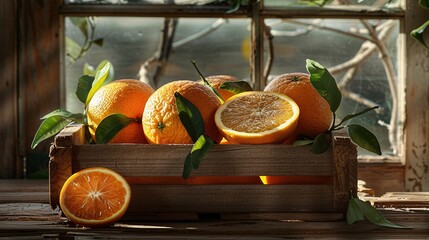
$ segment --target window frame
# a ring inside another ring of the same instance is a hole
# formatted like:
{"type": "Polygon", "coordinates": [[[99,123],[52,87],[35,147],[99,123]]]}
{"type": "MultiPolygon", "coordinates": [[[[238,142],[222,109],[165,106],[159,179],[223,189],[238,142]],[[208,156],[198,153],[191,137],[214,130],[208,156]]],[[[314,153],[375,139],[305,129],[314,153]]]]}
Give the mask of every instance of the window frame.
{"type": "MultiPolygon", "coordinates": [[[[65,17],[76,16],[93,16],[126,17],[133,16],[137,17],[196,18],[200,17],[211,18],[245,18],[251,20],[251,37],[252,47],[250,63],[251,77],[255,90],[263,90],[268,80],[263,76],[265,66],[264,59],[264,47],[265,42],[264,29],[264,19],[271,18],[280,18],[284,19],[293,18],[311,18],[340,19],[399,19],[402,30],[405,16],[405,11],[401,9],[380,9],[366,6],[360,7],[335,8],[325,7],[286,8],[282,9],[268,7],[264,7],[264,0],[250,0],[247,9],[243,6],[233,13],[225,13],[229,10],[229,6],[191,6],[159,4],[114,5],[80,4],[64,4],[59,12],[62,17],[62,23],[65,17]]],[[[404,147],[398,140],[398,152],[396,156],[370,156],[359,157],[359,162],[405,164],[404,153],[404,147]]],[[[398,111],[399,122],[403,122],[404,116],[404,111],[398,111]]],[[[398,78],[399,82],[398,86],[403,86],[401,74],[402,69],[399,70],[398,78]]],[[[401,43],[397,52],[402,53],[403,43],[401,43]]],[[[65,106],[65,101],[64,99],[61,106],[65,106]]],[[[63,74],[61,80],[65,79],[63,74]]],[[[61,46],[61,50],[66,49],[61,46]]],[[[63,45],[65,41],[61,41],[63,45]]],[[[401,102],[399,98],[397,102],[401,102]]]]}
{"type": "MultiPolygon", "coordinates": [[[[14,22],[18,27],[14,32],[14,37],[2,40],[7,46],[11,46],[17,57],[17,68],[6,76],[12,83],[6,90],[15,88],[17,93],[13,101],[15,107],[11,110],[7,108],[0,110],[2,116],[12,115],[18,124],[13,126],[15,134],[12,138],[6,130],[1,132],[2,139],[7,139],[12,142],[15,150],[3,153],[1,178],[21,178],[25,176],[22,165],[29,154],[35,151],[29,148],[34,133],[40,123],[40,117],[52,110],[64,106],[65,102],[63,85],[60,81],[65,74],[62,70],[64,38],[63,33],[65,16],[83,16],[87,15],[102,16],[148,16],[171,17],[177,15],[184,17],[203,17],[193,10],[183,11],[184,7],[164,7],[154,15],[153,9],[160,6],[140,6],[136,7],[112,6],[72,6],[64,5],[62,1],[51,1],[47,0],[31,1],[13,0],[12,10],[10,14],[5,14],[6,19],[0,20],[14,22]],[[50,101],[45,104],[35,107],[33,99],[50,94],[50,101]],[[41,62],[31,58],[35,52],[42,55],[51,54],[48,63],[43,57],[41,62]],[[51,71],[39,70],[41,64],[48,64],[51,71]],[[31,43],[40,41],[50,42],[48,45],[39,46],[31,43]],[[31,88],[33,81],[46,87],[31,88]],[[54,89],[47,92],[43,89],[49,88],[54,89]],[[34,33],[44,32],[44,34],[32,35],[34,33]],[[11,41],[18,41],[17,47],[11,41]]],[[[422,71],[422,66],[427,70],[429,65],[429,51],[409,36],[409,33],[427,20],[427,11],[419,7],[417,1],[411,0],[403,0],[402,11],[398,12],[388,12],[367,10],[363,12],[353,10],[347,11],[319,9],[319,14],[330,18],[343,17],[357,18],[364,14],[364,18],[386,17],[397,18],[401,21],[399,41],[403,44],[399,51],[403,57],[399,72],[399,79],[403,79],[401,83],[400,99],[406,102],[400,111],[405,113],[404,117],[404,154],[399,160],[393,162],[386,159],[371,162],[366,160],[359,160],[359,179],[363,179],[368,182],[368,186],[374,189],[377,195],[391,191],[419,191],[407,179],[413,176],[411,169],[422,162],[429,162],[427,153],[429,134],[429,118],[428,114],[429,104],[426,98],[429,94],[428,79],[429,71],[422,71]]],[[[287,17],[314,18],[314,12],[302,10],[285,11],[286,16],[275,10],[259,9],[259,13],[266,17],[287,17]]],[[[242,9],[232,14],[226,14],[224,9],[213,10],[202,7],[197,10],[203,12],[204,16],[236,18],[248,16],[242,9]]],[[[45,153],[49,151],[49,143],[41,144],[37,150],[45,153]]],[[[427,191],[429,183],[427,178],[421,191],[427,191]]],[[[6,96],[2,95],[0,101],[7,102],[6,96]]],[[[2,58],[10,56],[0,54],[2,58]]]]}

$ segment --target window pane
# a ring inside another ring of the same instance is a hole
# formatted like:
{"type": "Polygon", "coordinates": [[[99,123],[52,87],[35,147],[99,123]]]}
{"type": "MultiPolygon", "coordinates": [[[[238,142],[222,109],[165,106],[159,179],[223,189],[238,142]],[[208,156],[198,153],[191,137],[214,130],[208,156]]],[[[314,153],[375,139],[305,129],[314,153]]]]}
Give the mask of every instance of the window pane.
{"type": "Polygon", "coordinates": [[[264,6],[270,8],[277,8],[300,7],[317,7],[321,6],[334,7],[346,6],[348,7],[352,6],[359,7],[365,7],[388,8],[399,8],[398,3],[399,4],[401,0],[344,0],[346,1],[340,0],[264,0],[264,6]]]}
{"type": "Polygon", "coordinates": [[[219,5],[223,6],[228,5],[232,5],[233,0],[65,0],[65,4],[104,4],[108,5],[113,4],[156,4],[177,5],[219,5]]]}
{"type": "MultiPolygon", "coordinates": [[[[306,59],[315,60],[330,70],[339,85],[343,95],[343,99],[336,116],[341,119],[346,115],[377,105],[381,107],[378,112],[371,112],[350,121],[350,123],[356,123],[365,127],[375,134],[381,143],[383,153],[389,155],[396,155],[397,130],[401,130],[397,118],[397,96],[398,77],[397,72],[397,43],[399,28],[399,20],[370,20],[362,21],[357,19],[353,20],[331,19],[268,19],[264,22],[269,26],[274,37],[272,43],[274,47],[274,59],[269,79],[284,73],[297,72],[308,72],[305,68],[306,59]],[[371,37],[368,30],[373,27],[377,30],[375,39],[371,37]],[[383,47],[382,52],[374,45],[378,41],[383,47]],[[380,56],[387,56],[382,60],[380,56]],[[391,74],[392,79],[388,79],[391,74]]],[[[364,150],[360,154],[368,154],[364,150]]]]}
{"type": "MultiPolygon", "coordinates": [[[[248,58],[249,30],[250,19],[199,19],[182,18],[178,19],[170,51],[165,51],[169,58],[165,63],[149,60],[155,56],[162,46],[161,41],[162,32],[169,30],[164,28],[164,18],[100,17],[95,18],[75,17],[67,17],[65,33],[66,37],[65,83],[66,93],[66,108],[74,112],[81,112],[83,109],[75,94],[78,78],[83,75],[85,63],[95,67],[105,59],[111,61],[115,70],[115,79],[128,78],[140,79],[139,73],[147,72],[148,80],[152,81],[158,68],[161,73],[154,83],[155,88],[171,81],[184,79],[199,80],[199,75],[190,61],[195,60],[199,68],[205,76],[221,74],[233,75],[241,79],[248,79],[250,75],[250,70],[248,58]],[[148,63],[146,68],[142,67],[143,63],[148,63]],[[92,40],[93,44],[87,44],[92,40]],[[87,35],[89,40],[85,40],[87,35]]],[[[174,27],[170,27],[171,32],[174,27]]]]}

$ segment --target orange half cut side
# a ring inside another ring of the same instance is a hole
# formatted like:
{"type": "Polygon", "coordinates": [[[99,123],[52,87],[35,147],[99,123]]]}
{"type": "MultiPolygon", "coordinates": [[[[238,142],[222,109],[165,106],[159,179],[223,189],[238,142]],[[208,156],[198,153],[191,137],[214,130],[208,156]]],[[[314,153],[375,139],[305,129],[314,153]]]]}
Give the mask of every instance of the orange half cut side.
{"type": "Polygon", "coordinates": [[[121,218],[128,208],[131,196],[131,190],[129,185],[125,179],[119,174],[112,170],[100,167],[94,167],[81,170],[69,177],[63,186],[60,193],[60,207],[66,217],[76,224],[88,227],[98,227],[111,225],[121,218]]]}

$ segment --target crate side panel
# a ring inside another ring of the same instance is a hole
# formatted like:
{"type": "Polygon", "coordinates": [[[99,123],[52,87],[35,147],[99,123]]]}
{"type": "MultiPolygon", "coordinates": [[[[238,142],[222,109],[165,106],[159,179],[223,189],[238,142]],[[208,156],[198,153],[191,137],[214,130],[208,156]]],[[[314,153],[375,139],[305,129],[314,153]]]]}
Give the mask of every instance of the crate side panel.
{"type": "Polygon", "coordinates": [[[132,185],[132,199],[127,213],[134,215],[141,213],[240,213],[258,212],[265,213],[298,212],[333,212],[333,190],[331,185],[256,185],[243,187],[238,185],[162,185],[132,185]]]}
{"type": "MultiPolygon", "coordinates": [[[[199,168],[192,173],[193,176],[248,176],[271,175],[298,175],[321,176],[332,176],[332,149],[323,154],[317,155],[312,154],[307,147],[295,147],[279,145],[215,145],[212,149],[202,161],[199,168]]],[[[77,170],[89,167],[100,166],[108,167],[126,176],[181,176],[185,159],[192,147],[191,145],[159,145],[135,144],[87,145],[74,146],[74,151],[73,170],[77,170]]]]}

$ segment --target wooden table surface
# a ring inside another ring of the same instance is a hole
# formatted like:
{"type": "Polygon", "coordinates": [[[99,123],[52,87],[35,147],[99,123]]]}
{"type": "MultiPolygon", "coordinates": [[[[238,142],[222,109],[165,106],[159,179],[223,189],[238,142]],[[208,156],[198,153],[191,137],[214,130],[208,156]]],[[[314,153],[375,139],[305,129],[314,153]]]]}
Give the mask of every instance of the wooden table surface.
{"type": "Polygon", "coordinates": [[[175,221],[149,218],[139,221],[121,220],[113,226],[107,228],[93,229],[76,226],[69,222],[62,216],[59,209],[52,209],[49,204],[48,185],[47,180],[0,180],[0,239],[211,239],[251,239],[312,239],[316,238],[329,239],[429,239],[429,193],[388,193],[380,197],[367,197],[366,199],[374,202],[376,207],[392,222],[412,227],[412,229],[395,229],[377,226],[366,221],[362,221],[349,226],[345,220],[334,220],[326,219],[322,221],[317,221],[318,215],[306,215],[307,221],[295,220],[300,215],[267,215],[263,217],[255,215],[254,218],[242,219],[233,217],[220,219],[208,216],[198,219],[177,220],[175,221]]]}

